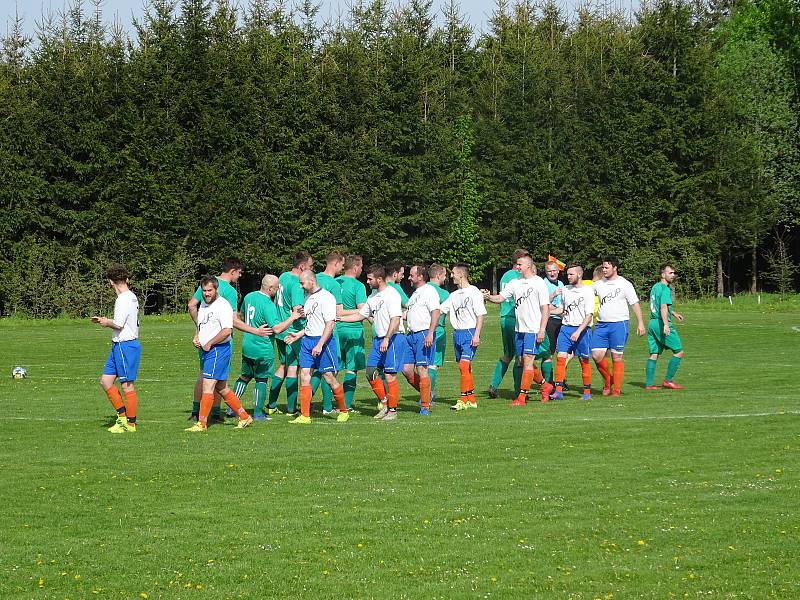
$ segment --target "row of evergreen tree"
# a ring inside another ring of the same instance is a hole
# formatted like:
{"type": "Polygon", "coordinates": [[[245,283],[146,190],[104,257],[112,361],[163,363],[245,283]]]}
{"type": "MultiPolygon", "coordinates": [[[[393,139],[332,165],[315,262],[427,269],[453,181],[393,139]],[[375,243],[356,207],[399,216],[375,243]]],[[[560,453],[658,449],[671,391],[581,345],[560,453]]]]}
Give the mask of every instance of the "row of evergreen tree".
{"type": "Polygon", "coordinates": [[[396,8],[381,0],[357,3],[335,23],[320,24],[318,6],[307,0],[291,10],[280,0],[253,0],[242,10],[223,0],[152,0],[130,34],[105,24],[98,5],[88,11],[79,1],[63,14],[43,17],[34,40],[24,38],[19,20],[4,39],[0,67],[0,309],[40,316],[90,313],[106,301],[102,271],[109,261],[126,262],[150,308],[180,311],[201,270],[214,271],[222,256],[238,255],[253,273],[278,271],[299,247],[320,255],[331,248],[362,253],[368,260],[465,260],[488,278],[519,247],[593,265],[607,252],[620,255],[627,273],[644,287],[665,258],[681,271],[681,292],[698,295],[728,292],[735,282],[757,288],[763,280],[786,291],[795,285],[795,256],[790,240],[800,220],[798,134],[800,63],[799,0],[738,0],[724,5],[671,0],[643,4],[637,15],[586,6],[567,14],[554,3],[497,0],[486,34],[475,35],[451,0],[438,20],[430,0],[410,0],[396,8]]]}

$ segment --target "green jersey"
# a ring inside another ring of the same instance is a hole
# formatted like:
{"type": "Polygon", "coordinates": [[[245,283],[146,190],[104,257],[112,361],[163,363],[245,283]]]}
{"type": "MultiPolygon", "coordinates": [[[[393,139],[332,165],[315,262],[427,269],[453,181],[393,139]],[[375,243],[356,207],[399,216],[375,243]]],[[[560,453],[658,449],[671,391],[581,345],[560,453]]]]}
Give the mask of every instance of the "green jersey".
{"type": "MultiPolygon", "coordinates": [[[[341,302],[345,310],[356,310],[359,304],[364,304],[367,300],[366,286],[358,280],[352,277],[343,275],[336,278],[336,282],[340,285],[341,293],[341,302]]],[[[363,323],[358,323],[341,322],[336,325],[341,330],[359,330],[363,329],[363,323]]]]}
{"type": "Polygon", "coordinates": [[[324,273],[320,273],[316,275],[317,281],[320,287],[330,292],[334,296],[337,305],[343,304],[342,291],[341,286],[336,279],[324,273]]]}
{"type": "Polygon", "coordinates": [[[652,288],[650,294],[650,301],[651,319],[660,320],[661,318],[661,305],[667,304],[668,308],[668,324],[672,325],[672,302],[671,291],[668,285],[658,282],[652,288]]]}
{"type": "MultiPolygon", "coordinates": [[[[275,305],[270,297],[260,291],[254,291],[245,296],[242,307],[245,322],[255,328],[265,325],[272,327],[281,322],[275,305]]],[[[262,337],[248,333],[243,333],[242,354],[248,358],[274,360],[273,340],[272,336],[262,337]]]]}
{"type": "MultiPolygon", "coordinates": [[[[438,293],[440,304],[444,303],[444,302],[449,296],[449,292],[440,287],[438,284],[433,283],[429,283],[436,291],[438,293]]],[[[447,316],[443,313],[441,313],[437,324],[437,328],[444,328],[445,326],[447,316]]]]}
{"type": "MultiPolygon", "coordinates": [[[[304,291],[300,285],[298,276],[290,272],[283,272],[279,278],[279,287],[276,296],[276,305],[280,322],[289,318],[291,311],[294,306],[303,306],[305,301],[304,291]]],[[[275,336],[278,340],[283,340],[290,331],[301,331],[304,327],[304,319],[297,319],[290,327],[275,336]]]]}
{"type": "Polygon", "coordinates": [[[404,308],[406,307],[409,299],[408,297],[400,285],[394,282],[387,282],[388,285],[392,287],[400,294],[401,300],[401,307],[404,308]]]}
{"type": "MultiPolygon", "coordinates": [[[[500,317],[515,317],[515,301],[513,297],[500,304],[500,317]]],[[[500,281],[500,292],[513,280],[521,278],[521,274],[517,271],[512,269],[504,273],[500,281]]]]}

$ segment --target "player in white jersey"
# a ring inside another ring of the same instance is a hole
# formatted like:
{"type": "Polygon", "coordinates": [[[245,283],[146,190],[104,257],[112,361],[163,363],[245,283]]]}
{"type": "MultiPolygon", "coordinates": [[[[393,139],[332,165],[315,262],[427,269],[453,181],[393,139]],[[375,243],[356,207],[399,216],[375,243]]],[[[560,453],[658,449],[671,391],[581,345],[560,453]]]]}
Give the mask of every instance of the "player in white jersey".
{"type": "Polygon", "coordinates": [[[531,256],[520,256],[515,263],[522,278],[512,280],[499,294],[492,295],[488,290],[483,290],[484,297],[494,303],[500,303],[513,298],[515,305],[515,351],[523,369],[520,388],[517,398],[510,404],[514,406],[524,406],[531,383],[535,381],[541,385],[541,401],[547,402],[553,389],[552,385],[543,380],[542,373],[535,367],[535,358],[546,335],[546,325],[549,317],[550,301],[549,292],[542,278],[535,274],[535,266],[531,256]]]}
{"type": "Polygon", "coordinates": [[[434,287],[428,284],[429,277],[427,268],[421,264],[415,264],[410,269],[409,278],[414,290],[407,303],[406,318],[406,357],[404,361],[403,373],[408,381],[420,393],[420,415],[426,416],[430,415],[431,384],[428,368],[433,365],[436,347],[435,340],[435,332],[440,312],[439,294],[434,287]]]}
{"type": "Polygon", "coordinates": [[[396,373],[402,371],[405,345],[398,332],[401,324],[402,314],[401,298],[398,292],[387,284],[385,267],[378,265],[371,265],[367,271],[367,284],[375,291],[357,313],[342,315],[341,322],[358,322],[369,318],[373,318],[373,331],[374,335],[365,373],[368,381],[375,395],[381,403],[385,401],[374,418],[390,421],[397,419],[397,406],[399,398],[399,390],[396,373]],[[384,372],[388,394],[380,377],[380,368],[384,372]]]}
{"type": "Polygon", "coordinates": [[[560,304],[563,308],[561,325],[556,343],[557,361],[555,372],[555,389],[550,398],[557,401],[563,398],[564,382],[567,362],[570,355],[577,355],[581,365],[583,388],[582,400],[589,400],[591,396],[591,371],[589,359],[591,354],[592,321],[595,295],[592,287],[582,283],[583,269],[580,265],[571,265],[567,270],[568,286],[558,288],[557,293],[560,297],[560,304]]]}
{"type": "Polygon", "coordinates": [[[470,284],[468,266],[464,263],[456,263],[452,269],[452,279],[457,288],[441,305],[441,313],[448,314],[453,330],[453,339],[454,351],[460,372],[460,399],[450,408],[454,410],[464,410],[477,407],[474,390],[474,377],[472,373],[472,362],[480,342],[480,336],[486,312],[483,294],[478,288],[470,284]]]}
{"type": "Polygon", "coordinates": [[[141,347],[139,341],[139,306],[137,297],[129,288],[128,282],[129,276],[126,267],[120,264],[113,264],[107,269],[106,274],[109,284],[117,296],[114,305],[114,317],[110,319],[102,316],[92,316],[91,321],[112,330],[112,347],[100,378],[100,384],[118,414],[116,423],[108,430],[113,433],[132,433],[136,431],[137,395],[134,385],[137,376],[141,353],[141,347]],[[118,378],[124,397],[124,402],[115,384],[118,378]]]}
{"type": "Polygon", "coordinates": [[[200,350],[202,389],[199,417],[197,422],[185,430],[191,432],[203,432],[207,430],[209,414],[216,394],[220,395],[226,404],[239,417],[238,430],[248,426],[254,421],[244,409],[235,393],[226,385],[231,361],[232,333],[234,325],[234,309],[227,300],[218,293],[219,285],[218,279],[207,274],[199,281],[203,299],[198,308],[197,315],[197,331],[193,340],[194,346],[200,350]]]}
{"type": "Polygon", "coordinates": [[[599,301],[598,315],[592,341],[592,356],[604,380],[603,395],[619,396],[624,373],[623,354],[628,335],[629,305],[637,318],[637,335],[643,336],[645,332],[639,300],[633,285],[618,273],[619,262],[615,256],[603,258],[603,279],[592,284],[599,301]],[[608,371],[607,355],[610,349],[613,366],[613,393],[611,389],[612,374],[608,371]]]}
{"type": "Polygon", "coordinates": [[[338,422],[345,422],[350,418],[346,408],[343,389],[336,378],[339,367],[339,353],[334,330],[337,314],[337,299],[332,293],[320,287],[315,274],[309,269],[299,275],[300,285],[306,294],[302,312],[305,318],[305,326],[303,330],[286,336],[286,344],[293,344],[296,340],[301,339],[299,358],[300,376],[300,396],[301,414],[291,422],[299,424],[311,424],[312,370],[320,372],[331,389],[339,407],[338,422]]]}

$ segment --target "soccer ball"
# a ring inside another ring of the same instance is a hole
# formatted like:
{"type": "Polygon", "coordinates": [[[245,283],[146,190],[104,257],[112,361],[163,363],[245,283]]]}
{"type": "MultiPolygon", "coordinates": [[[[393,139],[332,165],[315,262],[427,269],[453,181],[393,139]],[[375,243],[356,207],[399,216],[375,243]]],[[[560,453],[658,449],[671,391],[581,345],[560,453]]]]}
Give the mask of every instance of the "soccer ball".
{"type": "Polygon", "coordinates": [[[11,375],[13,379],[17,380],[21,380],[27,378],[27,373],[26,369],[20,366],[17,366],[13,368],[11,375]]]}

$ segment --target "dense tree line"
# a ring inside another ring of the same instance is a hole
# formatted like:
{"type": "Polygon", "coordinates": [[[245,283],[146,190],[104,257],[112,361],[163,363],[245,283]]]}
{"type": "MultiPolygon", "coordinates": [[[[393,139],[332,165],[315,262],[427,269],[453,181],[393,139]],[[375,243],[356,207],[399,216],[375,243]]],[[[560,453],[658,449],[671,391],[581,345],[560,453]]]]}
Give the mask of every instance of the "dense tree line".
{"type": "Polygon", "coordinates": [[[452,0],[438,21],[430,0],[409,0],[398,8],[383,0],[358,3],[336,23],[321,24],[311,0],[289,10],[283,1],[254,0],[243,10],[223,0],[153,0],[131,34],[105,24],[100,10],[77,3],[63,14],[43,18],[34,40],[24,38],[18,21],[3,41],[0,65],[0,303],[5,312],[22,311],[33,315],[84,314],[109,301],[103,290],[103,269],[110,260],[126,262],[150,308],[181,309],[200,272],[215,270],[223,255],[238,254],[254,274],[282,269],[295,249],[359,251],[369,260],[467,260],[489,279],[516,247],[593,264],[605,253],[618,253],[628,274],[645,286],[663,259],[673,259],[681,274],[681,292],[694,295],[728,293],[735,287],[794,289],[798,248],[793,242],[800,221],[798,135],[800,63],[799,0],[745,0],[722,4],[666,0],[645,4],[635,16],[583,7],[567,15],[556,4],[498,0],[487,33],[475,36],[452,0]]]}

